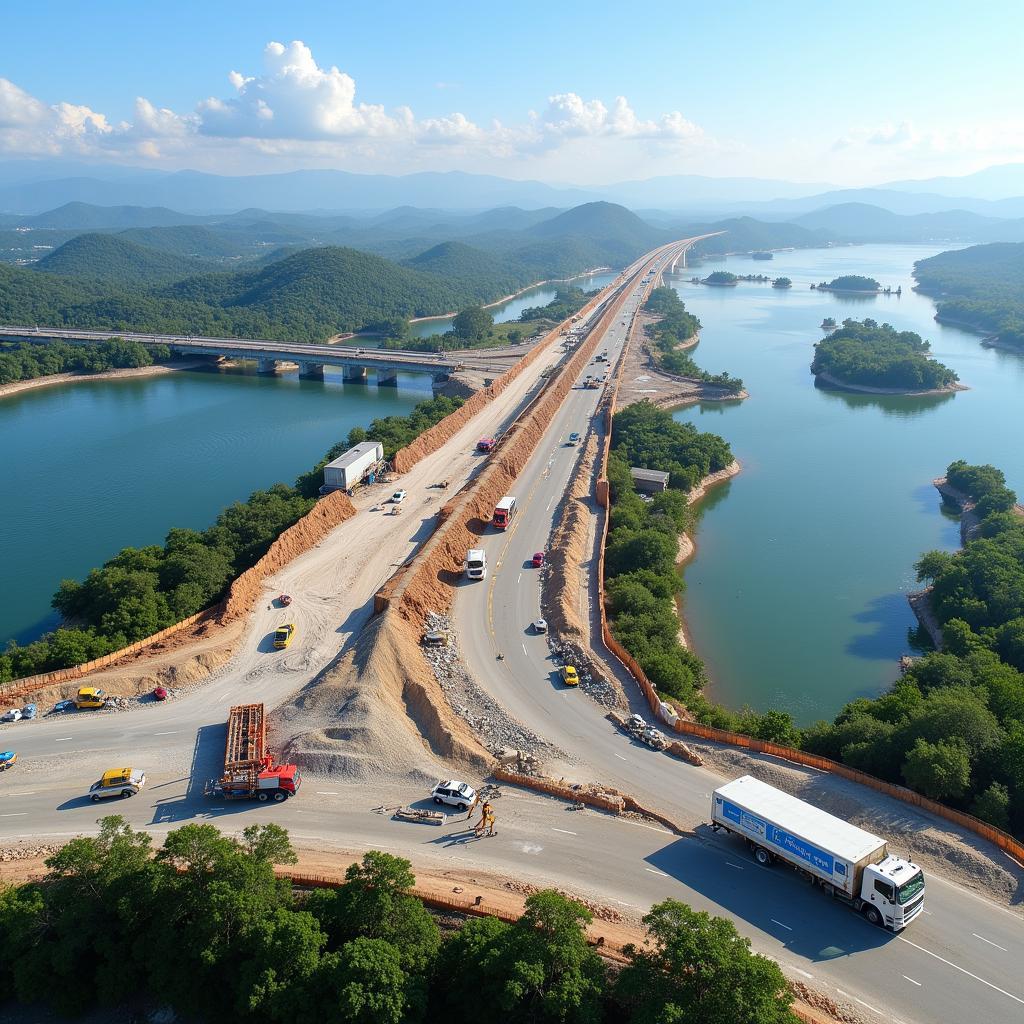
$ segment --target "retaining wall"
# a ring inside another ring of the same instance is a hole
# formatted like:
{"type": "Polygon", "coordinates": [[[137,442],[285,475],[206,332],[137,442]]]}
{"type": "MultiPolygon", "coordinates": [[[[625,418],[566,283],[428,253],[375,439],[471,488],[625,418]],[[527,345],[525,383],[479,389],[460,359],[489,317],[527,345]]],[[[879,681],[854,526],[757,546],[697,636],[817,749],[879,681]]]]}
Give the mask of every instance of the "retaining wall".
{"type": "Polygon", "coordinates": [[[582,790],[578,790],[551,780],[518,773],[499,766],[493,770],[492,775],[499,780],[569,801],[582,803],[615,814],[621,814],[626,807],[626,802],[622,796],[605,797],[582,790]]]}

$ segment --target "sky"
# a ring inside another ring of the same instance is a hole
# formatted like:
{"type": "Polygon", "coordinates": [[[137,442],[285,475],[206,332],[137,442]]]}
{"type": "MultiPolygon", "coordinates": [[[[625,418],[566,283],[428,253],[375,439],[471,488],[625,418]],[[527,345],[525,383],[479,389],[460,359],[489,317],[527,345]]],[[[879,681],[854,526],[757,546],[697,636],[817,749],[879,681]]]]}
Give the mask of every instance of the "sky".
{"type": "Polygon", "coordinates": [[[862,0],[849,8],[798,1],[707,3],[656,0],[640,5],[594,1],[379,3],[185,0],[155,4],[45,0],[6,6],[0,62],[0,159],[61,158],[165,169],[189,168],[233,174],[325,167],[371,173],[459,170],[588,186],[674,174],[756,177],[851,186],[968,173],[990,165],[1024,160],[1024,74],[1021,70],[1024,6],[1020,1],[862,0]]]}

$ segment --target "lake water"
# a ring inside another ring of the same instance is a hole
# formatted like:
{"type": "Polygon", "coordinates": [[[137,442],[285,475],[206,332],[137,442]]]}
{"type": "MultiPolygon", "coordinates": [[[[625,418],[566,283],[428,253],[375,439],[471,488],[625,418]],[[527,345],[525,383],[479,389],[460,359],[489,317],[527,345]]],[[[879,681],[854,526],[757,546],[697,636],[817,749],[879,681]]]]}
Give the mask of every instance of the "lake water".
{"type": "Polygon", "coordinates": [[[406,413],[418,402],[432,396],[429,375],[400,375],[398,388],[342,383],[339,370],[329,367],[326,382],[300,381],[295,375],[269,378],[247,373],[183,372],[148,378],[82,382],[30,391],[0,400],[0,448],[3,452],[3,485],[0,494],[0,647],[11,637],[24,644],[58,623],[48,604],[62,577],[80,578],[127,545],[160,544],[171,526],[203,528],[211,524],[221,508],[277,481],[292,482],[356,425],[367,425],[374,417],[406,413]]]}
{"type": "Polygon", "coordinates": [[[852,698],[877,695],[898,676],[897,658],[911,651],[907,634],[915,622],[904,595],[917,587],[912,564],[927,550],[959,548],[958,520],[943,513],[931,482],[957,457],[1002,468],[1011,487],[1024,494],[1024,446],[1020,441],[1020,413],[1024,387],[1024,356],[982,347],[978,336],[934,323],[934,303],[911,291],[913,262],[950,247],[869,245],[776,254],[772,263],[737,257],[685,272],[673,282],[685,304],[703,321],[701,341],[692,354],[699,365],[712,372],[727,371],[742,378],[751,397],[742,403],[702,405],[676,411],[675,417],[726,437],[743,467],[741,475],[714,491],[703,502],[696,534],[697,555],[686,569],[685,615],[696,652],[706,661],[712,681],[708,695],[728,705],[787,709],[802,723],[831,716],[852,698]],[[929,398],[878,397],[830,392],[815,388],[809,368],[822,319],[872,318],[929,338],[934,356],[957,371],[971,391],[929,398]],[[847,273],[864,274],[904,291],[902,296],[857,297],[809,291],[809,284],[847,273]],[[722,268],[736,273],[791,277],[794,288],[784,291],[751,282],[720,290],[680,279],[722,268]]]}

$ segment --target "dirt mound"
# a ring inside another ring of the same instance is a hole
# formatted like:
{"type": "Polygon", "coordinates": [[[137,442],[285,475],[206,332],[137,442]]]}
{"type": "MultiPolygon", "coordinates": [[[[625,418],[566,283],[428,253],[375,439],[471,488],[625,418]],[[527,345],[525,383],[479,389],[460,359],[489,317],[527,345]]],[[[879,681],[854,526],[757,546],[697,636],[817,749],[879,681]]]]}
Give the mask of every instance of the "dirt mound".
{"type": "Polygon", "coordinates": [[[464,724],[448,710],[432,671],[420,652],[417,630],[391,611],[370,621],[352,648],[272,715],[271,728],[275,747],[304,768],[317,775],[344,777],[348,781],[394,780],[403,776],[417,783],[432,781],[446,772],[437,759],[460,762],[479,771],[486,767],[487,755],[464,724]]]}

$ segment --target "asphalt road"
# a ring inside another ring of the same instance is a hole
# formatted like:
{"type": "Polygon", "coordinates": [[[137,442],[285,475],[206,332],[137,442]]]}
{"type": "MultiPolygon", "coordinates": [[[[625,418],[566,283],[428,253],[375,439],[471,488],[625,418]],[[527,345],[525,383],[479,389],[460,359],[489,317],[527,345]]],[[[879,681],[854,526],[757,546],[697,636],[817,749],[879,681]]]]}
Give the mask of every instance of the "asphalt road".
{"type": "MultiPolygon", "coordinates": [[[[406,516],[373,526],[360,514],[278,576],[297,584],[290,616],[299,621],[299,639],[283,657],[262,650],[280,612],[257,608],[241,654],[209,682],[181,699],[129,712],[79,712],[0,727],[0,750],[15,746],[22,760],[0,778],[0,840],[73,836],[93,829],[100,814],[117,813],[159,835],[190,820],[213,821],[231,832],[271,813],[300,843],[341,849],[384,848],[430,866],[481,867],[535,883],[560,885],[633,910],[672,895],[700,909],[729,916],[759,951],[777,957],[789,972],[839,998],[854,1001],[866,1016],[905,1022],[1020,1021],[1024,1015],[1024,987],[1018,970],[1024,948],[1024,928],[1020,916],[931,875],[928,882],[926,915],[898,937],[872,927],[781,868],[763,869],[751,862],[740,842],[698,831],[698,837],[682,839],[657,827],[588,811],[568,812],[563,804],[530,794],[507,793],[498,803],[498,837],[471,841],[456,821],[440,829],[393,822],[371,810],[379,804],[407,803],[423,794],[308,778],[299,799],[280,805],[210,802],[201,795],[205,780],[219,774],[228,706],[252,700],[277,705],[323,668],[323,651],[310,646],[317,629],[336,649],[368,614],[365,598],[381,580],[325,576],[324,567],[351,546],[351,530],[412,529],[406,516]],[[83,795],[92,781],[115,763],[144,767],[150,782],[139,796],[112,806],[94,805],[83,795]]],[[[560,687],[544,641],[524,632],[539,612],[538,574],[523,563],[544,545],[578,450],[561,443],[571,430],[586,431],[598,392],[573,390],[521,477],[517,496],[522,504],[513,529],[484,540],[493,570],[486,584],[461,587],[456,612],[465,655],[478,680],[515,714],[569,753],[580,777],[600,778],[664,808],[704,818],[718,777],[653,752],[618,733],[584,693],[560,687]]],[[[430,464],[408,474],[411,501],[426,502],[430,464]]],[[[603,347],[614,358],[625,334],[618,316],[603,347]]],[[[412,551],[423,532],[418,526],[401,539],[412,551]]],[[[484,430],[476,419],[466,435],[484,430]]]]}
{"type": "MultiPolygon", "coordinates": [[[[644,866],[668,875],[663,895],[680,894],[690,904],[728,915],[757,948],[792,965],[796,977],[824,978],[860,1004],[881,1010],[881,1017],[908,1021],[962,1021],[980,1014],[984,1021],[1024,1020],[1024,988],[1015,965],[1024,955],[1024,922],[1019,916],[929,875],[925,915],[898,936],[872,928],[847,907],[833,905],[821,891],[807,888],[782,866],[764,870],[754,864],[739,841],[725,838],[701,843],[681,839],[665,845],[644,866]]],[[[569,754],[566,777],[611,784],[666,812],[707,821],[711,793],[722,781],[719,776],[660,755],[627,738],[605,718],[605,710],[577,689],[564,686],[559,679],[560,662],[550,653],[545,636],[533,633],[529,624],[540,615],[540,572],[530,564],[532,553],[546,547],[581,450],[566,444],[568,434],[598,428],[595,412],[600,392],[574,389],[515,484],[519,513],[506,531],[491,531],[479,542],[487,552],[489,575],[485,582],[464,580],[456,598],[454,621],[466,662],[474,678],[512,715],[569,754]]],[[[615,361],[625,339],[624,316],[616,318],[601,349],[615,361]]],[[[586,870],[606,866],[613,851],[603,845],[586,870]]],[[[650,720],[650,712],[638,697],[634,709],[650,720]]],[[[626,313],[639,301],[636,293],[627,302],[626,313]]]]}

